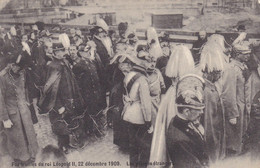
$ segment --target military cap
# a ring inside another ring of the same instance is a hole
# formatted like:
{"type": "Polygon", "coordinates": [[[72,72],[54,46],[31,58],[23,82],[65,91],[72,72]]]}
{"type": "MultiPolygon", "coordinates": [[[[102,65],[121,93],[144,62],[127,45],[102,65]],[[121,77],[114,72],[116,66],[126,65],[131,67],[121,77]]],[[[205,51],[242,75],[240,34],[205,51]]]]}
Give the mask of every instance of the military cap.
{"type": "Polygon", "coordinates": [[[251,53],[251,47],[249,42],[247,41],[242,41],[239,43],[237,43],[233,45],[233,51],[236,53],[247,54],[251,53]]]}

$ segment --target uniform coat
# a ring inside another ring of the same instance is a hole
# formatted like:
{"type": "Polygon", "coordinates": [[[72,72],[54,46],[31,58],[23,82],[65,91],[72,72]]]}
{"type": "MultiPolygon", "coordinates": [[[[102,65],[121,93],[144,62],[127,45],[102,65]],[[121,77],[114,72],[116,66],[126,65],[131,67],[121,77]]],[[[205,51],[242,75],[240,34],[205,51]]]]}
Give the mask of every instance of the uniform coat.
{"type": "Polygon", "coordinates": [[[207,152],[212,162],[214,162],[225,157],[225,135],[224,124],[225,122],[224,113],[221,102],[220,97],[214,84],[209,81],[205,79],[205,83],[204,96],[205,101],[204,120],[203,120],[205,131],[205,135],[206,146],[207,152]]]}
{"type": "Polygon", "coordinates": [[[242,137],[246,129],[247,129],[249,114],[251,106],[251,78],[246,80],[243,72],[247,70],[247,67],[242,63],[232,59],[231,66],[233,68],[229,68],[229,70],[223,77],[223,88],[222,97],[224,108],[225,117],[226,137],[226,148],[235,152],[240,154],[242,146],[242,137]],[[233,125],[228,121],[233,118],[237,118],[237,124],[233,125]]]}
{"type": "Polygon", "coordinates": [[[149,157],[149,151],[147,154],[147,145],[149,149],[150,144],[145,138],[145,133],[147,133],[147,126],[144,124],[151,121],[151,99],[150,95],[149,86],[146,76],[140,73],[141,72],[132,71],[128,74],[127,74],[124,80],[124,86],[126,91],[126,95],[124,95],[124,108],[122,114],[123,120],[126,121],[128,130],[129,138],[130,163],[130,167],[133,168],[145,166],[147,164],[149,157]],[[131,85],[132,82],[132,87],[131,85]]]}
{"type": "Polygon", "coordinates": [[[174,168],[202,168],[207,166],[208,162],[208,157],[206,153],[205,146],[205,140],[203,139],[203,135],[197,130],[193,129],[195,128],[190,127],[190,122],[182,119],[177,116],[175,116],[172,120],[169,126],[166,137],[166,142],[168,151],[170,158],[173,163],[174,168]]]}
{"type": "Polygon", "coordinates": [[[10,156],[15,159],[19,159],[24,161],[29,159],[31,157],[35,157],[37,150],[38,146],[34,129],[31,116],[31,113],[27,105],[27,100],[25,94],[25,76],[24,71],[21,71],[19,77],[13,77],[11,74],[10,69],[7,68],[0,76],[0,120],[1,124],[0,126],[0,130],[3,131],[7,138],[5,144],[8,150],[10,156]],[[3,126],[2,121],[8,120],[9,118],[13,122],[13,126],[8,129],[4,129],[3,126]]]}
{"type": "Polygon", "coordinates": [[[152,122],[153,128],[155,125],[156,118],[158,111],[159,106],[161,99],[161,93],[165,88],[165,84],[161,73],[158,69],[154,69],[152,73],[149,75],[148,76],[148,80],[150,91],[151,98],[152,104],[152,112],[151,110],[152,116],[152,122]]]}
{"type": "Polygon", "coordinates": [[[95,65],[95,60],[92,61],[88,59],[84,60],[81,60],[74,65],[72,70],[75,75],[77,81],[79,85],[80,91],[84,100],[85,103],[88,108],[88,112],[91,114],[95,115],[96,114],[105,107],[105,100],[102,94],[100,79],[97,73],[97,69],[95,65]]]}

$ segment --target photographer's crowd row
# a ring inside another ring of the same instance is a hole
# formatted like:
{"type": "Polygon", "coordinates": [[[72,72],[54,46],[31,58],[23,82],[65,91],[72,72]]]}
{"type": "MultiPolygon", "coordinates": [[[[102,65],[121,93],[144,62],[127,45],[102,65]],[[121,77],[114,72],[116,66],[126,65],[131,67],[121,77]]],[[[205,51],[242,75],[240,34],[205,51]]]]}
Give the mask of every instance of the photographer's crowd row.
{"type": "Polygon", "coordinates": [[[80,30],[70,29],[69,33],[61,33],[58,40],[53,40],[44,23],[36,22],[27,33],[14,27],[7,31],[1,28],[0,49],[1,69],[0,76],[0,156],[9,155],[16,163],[29,164],[33,163],[38,152],[43,151],[45,160],[49,157],[68,153],[70,148],[88,148],[85,144],[86,139],[93,135],[101,136],[103,132],[102,127],[106,126],[113,129],[113,143],[117,145],[123,150],[128,151],[130,156],[130,167],[171,167],[173,163],[174,168],[196,168],[207,167],[211,164],[220,160],[248,153],[255,157],[259,156],[260,146],[260,46],[256,44],[250,44],[246,37],[245,26],[239,26],[238,35],[232,44],[228,44],[222,35],[214,34],[208,37],[206,32],[201,31],[191,50],[183,44],[170,45],[169,34],[163,33],[159,36],[154,28],[147,28],[146,35],[147,45],[140,45],[135,31],[126,22],[118,24],[118,32],[111,32],[104,20],[99,19],[87,39],[83,36],[80,30]],[[50,131],[57,136],[58,149],[54,148],[51,140],[42,146],[39,142],[41,131],[45,126],[39,122],[43,116],[48,116],[50,131]],[[154,162],[167,164],[155,166],[150,164],[154,162]]]}

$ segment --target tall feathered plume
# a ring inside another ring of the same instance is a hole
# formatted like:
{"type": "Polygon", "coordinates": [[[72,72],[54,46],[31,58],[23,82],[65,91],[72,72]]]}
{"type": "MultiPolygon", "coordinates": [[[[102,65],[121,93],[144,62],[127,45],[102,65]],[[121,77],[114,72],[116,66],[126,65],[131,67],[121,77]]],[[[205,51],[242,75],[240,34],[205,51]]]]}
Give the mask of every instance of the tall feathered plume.
{"type": "Polygon", "coordinates": [[[201,57],[200,61],[199,68],[203,71],[207,69],[208,72],[212,72],[215,70],[219,71],[223,71],[224,69],[225,60],[224,59],[224,54],[220,46],[218,43],[210,42],[211,43],[207,43],[203,48],[201,53],[201,57]]]}
{"type": "Polygon", "coordinates": [[[150,44],[149,52],[150,56],[154,58],[156,61],[157,59],[158,58],[163,55],[163,52],[160,45],[157,32],[156,31],[153,27],[149,27],[147,30],[147,40],[148,44],[150,44]]]}
{"type": "Polygon", "coordinates": [[[219,45],[223,52],[225,51],[225,40],[224,36],[218,34],[214,34],[209,37],[208,38],[207,43],[215,43],[219,45]]]}
{"type": "Polygon", "coordinates": [[[190,73],[194,73],[195,69],[195,64],[191,53],[188,47],[184,45],[179,45],[175,47],[174,46],[173,50],[166,67],[166,71],[165,73],[167,77],[173,78],[182,77],[182,76],[190,73]]]}
{"type": "Polygon", "coordinates": [[[59,42],[62,43],[63,47],[66,49],[68,49],[70,46],[70,42],[69,38],[67,34],[63,33],[64,34],[60,34],[59,37],[59,42]]]}

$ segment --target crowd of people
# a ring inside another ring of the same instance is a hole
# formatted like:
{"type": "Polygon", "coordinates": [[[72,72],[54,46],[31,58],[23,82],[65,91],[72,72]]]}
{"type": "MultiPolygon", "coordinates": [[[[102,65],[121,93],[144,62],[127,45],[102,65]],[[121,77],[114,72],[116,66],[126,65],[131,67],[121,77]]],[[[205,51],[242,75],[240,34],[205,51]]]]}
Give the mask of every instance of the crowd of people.
{"type": "Polygon", "coordinates": [[[0,156],[7,154],[13,158],[14,162],[26,164],[34,162],[37,152],[47,146],[51,150],[52,141],[47,141],[47,144],[40,144],[41,129],[47,125],[41,125],[42,117],[48,116],[51,132],[57,136],[58,146],[60,151],[67,154],[70,148],[84,148],[86,139],[93,135],[102,135],[101,127],[105,125],[113,129],[113,143],[119,146],[121,150],[128,151],[130,156],[130,167],[164,167],[187,168],[204,168],[220,160],[250,152],[256,158],[260,151],[259,110],[260,84],[259,68],[260,64],[259,44],[249,43],[244,29],[238,33],[238,37],[230,45],[225,41],[225,37],[219,34],[213,34],[208,37],[205,31],[199,32],[200,37],[191,50],[184,44],[172,44],[168,33],[157,34],[155,28],[149,27],[145,33],[147,44],[140,44],[135,31],[127,22],[123,22],[118,25],[118,33],[110,30],[104,20],[98,19],[96,25],[90,30],[90,34],[86,35],[79,30],[73,28],[66,32],[59,32],[57,39],[47,30],[43,22],[37,22],[28,30],[20,29],[15,26],[7,31],[1,28],[0,49],[1,62],[0,83],[0,156]]]}

